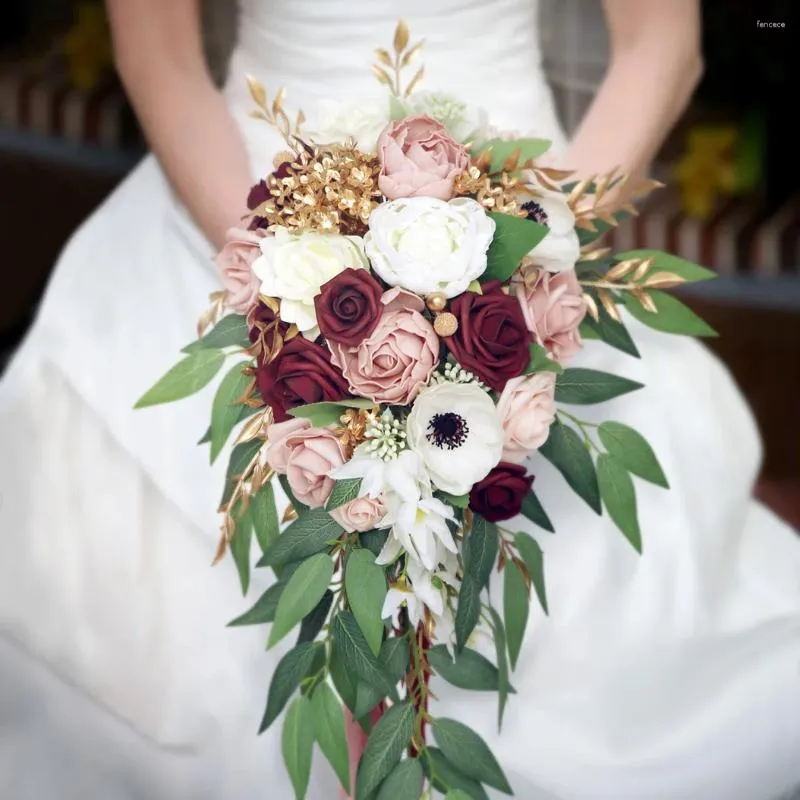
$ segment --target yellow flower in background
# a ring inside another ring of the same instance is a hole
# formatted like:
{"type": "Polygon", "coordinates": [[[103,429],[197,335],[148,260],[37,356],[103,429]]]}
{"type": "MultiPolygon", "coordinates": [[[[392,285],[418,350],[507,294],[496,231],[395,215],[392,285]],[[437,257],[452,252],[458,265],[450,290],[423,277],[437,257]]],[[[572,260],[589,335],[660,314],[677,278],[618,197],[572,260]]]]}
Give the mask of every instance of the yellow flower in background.
{"type": "Polygon", "coordinates": [[[685,153],[674,166],[673,178],[681,193],[685,213],[703,220],[708,219],[712,214],[720,194],[731,194],[737,190],[738,184],[734,149],[739,137],[737,127],[730,125],[698,125],[689,131],[685,153]]]}
{"type": "Polygon", "coordinates": [[[90,90],[104,77],[113,66],[113,53],[109,27],[103,2],[83,2],[78,5],[75,20],[72,27],[65,36],[63,47],[72,83],[77,89],[90,90]]]}

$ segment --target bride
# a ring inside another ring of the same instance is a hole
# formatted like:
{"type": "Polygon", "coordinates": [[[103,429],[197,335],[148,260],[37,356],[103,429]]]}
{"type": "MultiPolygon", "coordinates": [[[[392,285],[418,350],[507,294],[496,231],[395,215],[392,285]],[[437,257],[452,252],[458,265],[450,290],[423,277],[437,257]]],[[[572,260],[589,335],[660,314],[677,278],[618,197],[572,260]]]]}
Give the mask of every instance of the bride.
{"type": "MultiPolygon", "coordinates": [[[[324,99],[370,97],[381,91],[368,71],[373,48],[387,41],[401,12],[416,37],[425,38],[426,82],[486,109],[494,126],[551,138],[562,165],[586,175],[620,166],[627,172],[643,171],[688,100],[700,71],[698,0],[605,0],[613,57],[603,85],[573,141],[565,142],[541,71],[535,0],[407,0],[403,5],[382,0],[243,0],[238,44],[224,92],[216,91],[203,63],[197,0],[108,0],[119,69],[154,151],[76,233],[59,262],[36,322],[0,386],[0,796],[22,800],[66,798],[241,800],[293,797],[282,763],[279,726],[256,736],[270,677],[281,650],[265,652],[263,630],[224,627],[247,607],[230,561],[210,569],[217,533],[216,507],[224,458],[210,469],[204,450],[194,446],[208,422],[209,394],[135,414],[131,406],[193,338],[195,321],[220,283],[212,261],[255,179],[268,172],[282,143],[266,124],[250,119],[245,74],[289,91],[286,104],[312,117],[324,99]]],[[[673,488],[638,486],[645,553],[638,557],[609,522],[582,507],[547,463],[535,462],[537,487],[559,533],[544,539],[551,615],[531,620],[502,734],[496,731],[494,697],[435,687],[443,716],[451,712],[482,734],[501,760],[518,797],[528,800],[773,800],[800,783],[800,544],[792,531],[749,497],[762,454],[752,417],[726,371],[701,345],[685,338],[657,335],[630,322],[644,357],[639,361],[589,342],[583,356],[592,366],[642,381],[646,389],[602,407],[603,418],[621,420],[644,432],[657,451],[673,488]]],[[[317,755],[308,797],[323,800],[338,796],[336,779],[317,755]]],[[[269,579],[255,570],[251,595],[257,597],[269,579]]],[[[48,214],[57,213],[59,198],[48,198],[48,214]]]]}

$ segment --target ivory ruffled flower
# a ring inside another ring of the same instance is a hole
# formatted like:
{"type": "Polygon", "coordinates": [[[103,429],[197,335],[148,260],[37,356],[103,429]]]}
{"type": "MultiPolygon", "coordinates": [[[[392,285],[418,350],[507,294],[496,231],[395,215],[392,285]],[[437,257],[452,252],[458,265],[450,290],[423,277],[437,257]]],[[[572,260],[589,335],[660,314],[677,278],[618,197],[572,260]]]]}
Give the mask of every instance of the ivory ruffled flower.
{"type": "Polygon", "coordinates": [[[481,205],[469,198],[456,198],[448,202],[430,197],[415,197],[390,201],[379,206],[370,215],[369,230],[364,239],[366,253],[376,273],[391,286],[399,286],[421,295],[440,292],[449,298],[464,292],[472,281],[478,278],[486,269],[487,252],[495,231],[495,223],[485,212],[481,205]]]}

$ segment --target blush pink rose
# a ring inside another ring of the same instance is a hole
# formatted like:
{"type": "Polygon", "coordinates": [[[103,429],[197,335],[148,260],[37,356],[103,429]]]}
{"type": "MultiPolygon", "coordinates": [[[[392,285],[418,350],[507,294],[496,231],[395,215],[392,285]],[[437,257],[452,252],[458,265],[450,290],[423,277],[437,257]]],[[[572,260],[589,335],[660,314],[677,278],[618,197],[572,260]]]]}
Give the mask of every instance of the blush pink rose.
{"type": "Polygon", "coordinates": [[[550,427],[555,418],[555,375],[552,371],[514,378],[508,381],[498,400],[497,410],[504,431],[504,446],[502,460],[516,464],[521,464],[525,458],[544,444],[549,434],[550,427]]]}
{"type": "Polygon", "coordinates": [[[220,271],[225,288],[228,292],[227,304],[236,314],[247,314],[256,304],[259,296],[260,282],[252,270],[252,264],[261,255],[260,244],[263,234],[243,229],[233,228],[227,232],[227,241],[220,253],[215,257],[215,262],[220,271]]]}
{"type": "Polygon", "coordinates": [[[344,463],[345,455],[339,442],[331,431],[323,428],[313,428],[306,419],[290,419],[267,428],[268,444],[266,451],[266,461],[278,474],[285,474],[290,487],[298,500],[311,508],[324,507],[334,486],[334,479],[327,474],[344,463]]]}
{"type": "Polygon", "coordinates": [[[374,498],[366,496],[357,498],[330,511],[330,515],[348,532],[365,532],[373,529],[386,515],[387,511],[380,497],[374,498]]]}
{"type": "Polygon", "coordinates": [[[467,150],[453,139],[445,127],[428,116],[421,115],[410,117],[391,123],[381,134],[378,140],[378,156],[381,166],[378,182],[379,189],[389,199],[405,198],[421,196],[437,198],[446,201],[453,197],[453,185],[455,178],[469,166],[470,160],[467,150]]]}
{"type": "Polygon", "coordinates": [[[521,282],[517,284],[517,294],[527,326],[537,343],[544,347],[556,361],[564,365],[582,348],[582,340],[578,330],[587,310],[574,269],[554,274],[537,268],[534,283],[528,282],[528,288],[521,282]]]}
{"type": "Polygon", "coordinates": [[[394,287],[382,295],[381,302],[384,307],[379,321],[372,334],[355,346],[347,346],[334,342],[328,342],[332,361],[341,371],[353,394],[368,398],[377,403],[404,405],[411,403],[422,387],[426,385],[439,359],[439,339],[431,324],[423,315],[424,303],[417,295],[394,287]]]}

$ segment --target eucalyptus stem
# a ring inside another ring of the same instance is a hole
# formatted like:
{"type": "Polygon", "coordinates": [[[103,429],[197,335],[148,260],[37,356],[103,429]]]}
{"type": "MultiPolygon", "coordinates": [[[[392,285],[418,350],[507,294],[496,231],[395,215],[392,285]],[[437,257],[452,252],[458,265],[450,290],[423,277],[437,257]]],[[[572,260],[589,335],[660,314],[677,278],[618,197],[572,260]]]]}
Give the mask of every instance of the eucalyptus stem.
{"type": "Polygon", "coordinates": [[[580,419],[560,408],[556,411],[558,416],[567,418],[576,425],[583,437],[584,443],[588,449],[599,453],[601,450],[592,440],[587,429],[600,427],[595,423],[588,422],[580,419]]]}

